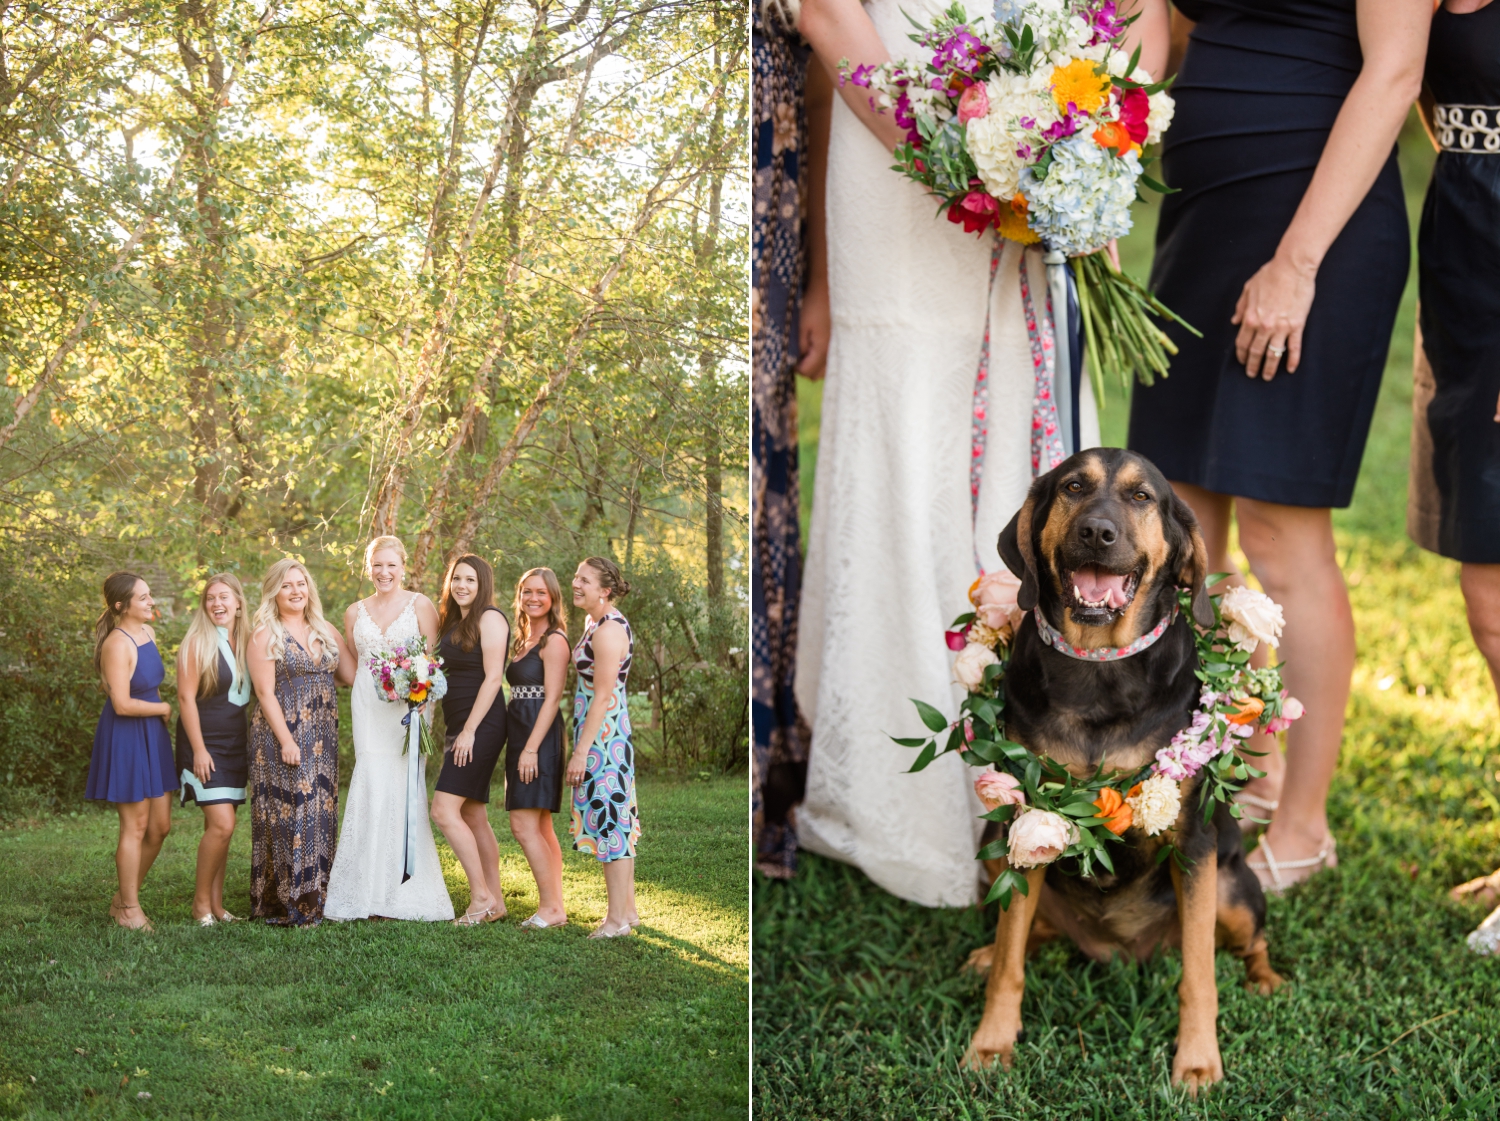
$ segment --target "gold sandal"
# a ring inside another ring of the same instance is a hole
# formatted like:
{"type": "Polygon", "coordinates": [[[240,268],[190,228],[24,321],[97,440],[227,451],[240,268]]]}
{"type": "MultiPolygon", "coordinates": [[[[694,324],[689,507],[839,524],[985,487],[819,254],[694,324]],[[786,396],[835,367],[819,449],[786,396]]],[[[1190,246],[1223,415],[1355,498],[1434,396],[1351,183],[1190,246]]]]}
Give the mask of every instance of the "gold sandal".
{"type": "Polygon", "coordinates": [[[1304,881],[1320,871],[1337,867],[1336,842],[1331,833],[1326,836],[1325,842],[1315,856],[1296,860],[1279,861],[1275,856],[1266,835],[1261,836],[1256,852],[1264,852],[1265,862],[1256,862],[1253,852],[1247,864],[1256,874],[1265,893],[1279,895],[1296,884],[1304,881]],[[1313,869],[1307,875],[1291,880],[1283,878],[1282,872],[1302,868],[1313,869]],[[1261,876],[1262,871],[1269,871],[1269,877],[1261,876]]]}

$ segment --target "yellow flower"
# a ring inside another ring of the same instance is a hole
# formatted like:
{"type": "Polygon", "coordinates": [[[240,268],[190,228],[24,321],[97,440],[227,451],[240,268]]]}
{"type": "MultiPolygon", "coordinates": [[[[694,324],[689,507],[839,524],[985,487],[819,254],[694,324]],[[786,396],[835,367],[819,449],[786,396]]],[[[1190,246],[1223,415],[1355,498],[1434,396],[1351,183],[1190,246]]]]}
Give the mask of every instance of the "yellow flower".
{"type": "Polygon", "coordinates": [[[1018,192],[1010,201],[1008,205],[1002,205],[995,223],[997,233],[1003,238],[1024,245],[1037,244],[1041,236],[1029,227],[1027,216],[1029,207],[1026,198],[1018,192]]]}
{"type": "Polygon", "coordinates": [[[1077,111],[1092,114],[1102,106],[1111,87],[1109,76],[1099,74],[1094,63],[1086,59],[1076,59],[1065,66],[1053,69],[1050,86],[1060,113],[1068,113],[1070,102],[1077,111]]]}

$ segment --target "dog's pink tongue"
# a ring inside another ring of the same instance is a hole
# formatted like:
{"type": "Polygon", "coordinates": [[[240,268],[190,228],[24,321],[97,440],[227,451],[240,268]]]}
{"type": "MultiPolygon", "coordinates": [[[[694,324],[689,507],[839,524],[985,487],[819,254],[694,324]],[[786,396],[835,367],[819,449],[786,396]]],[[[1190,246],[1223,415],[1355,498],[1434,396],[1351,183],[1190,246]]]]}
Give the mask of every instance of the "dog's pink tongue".
{"type": "Polygon", "coordinates": [[[1124,607],[1127,601],[1125,590],[1126,575],[1107,572],[1093,565],[1078,569],[1073,576],[1073,583],[1084,600],[1095,603],[1107,600],[1110,607],[1115,608],[1124,607]]]}

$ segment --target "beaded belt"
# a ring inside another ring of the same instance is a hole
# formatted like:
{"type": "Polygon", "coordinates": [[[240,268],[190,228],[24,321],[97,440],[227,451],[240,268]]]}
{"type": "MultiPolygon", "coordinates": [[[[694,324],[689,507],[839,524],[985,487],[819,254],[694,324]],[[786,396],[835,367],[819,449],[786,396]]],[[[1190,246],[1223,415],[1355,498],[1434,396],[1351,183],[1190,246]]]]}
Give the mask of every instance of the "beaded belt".
{"type": "Polygon", "coordinates": [[[1457,105],[1436,105],[1434,115],[1437,137],[1442,150],[1450,152],[1500,154],[1500,107],[1457,105]]]}
{"type": "Polygon", "coordinates": [[[545,699],[545,686],[528,685],[512,686],[510,694],[511,699],[545,699]]]}

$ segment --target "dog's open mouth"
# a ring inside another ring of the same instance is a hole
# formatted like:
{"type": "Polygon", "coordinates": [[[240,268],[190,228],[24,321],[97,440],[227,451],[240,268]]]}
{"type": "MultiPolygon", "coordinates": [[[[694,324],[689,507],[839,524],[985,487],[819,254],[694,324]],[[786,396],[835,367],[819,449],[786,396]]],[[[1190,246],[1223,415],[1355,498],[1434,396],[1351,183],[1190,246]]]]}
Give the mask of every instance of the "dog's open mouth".
{"type": "Polygon", "coordinates": [[[1096,624],[1110,622],[1119,616],[1132,602],[1138,588],[1139,572],[1115,573],[1093,564],[1080,567],[1070,574],[1072,597],[1070,608],[1075,619],[1081,623],[1096,624]]]}

